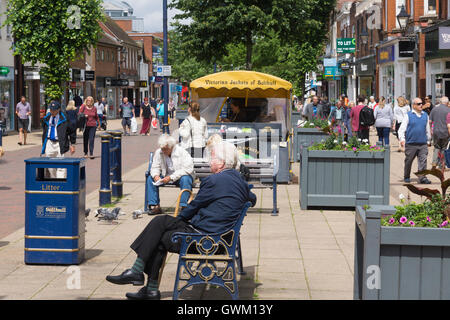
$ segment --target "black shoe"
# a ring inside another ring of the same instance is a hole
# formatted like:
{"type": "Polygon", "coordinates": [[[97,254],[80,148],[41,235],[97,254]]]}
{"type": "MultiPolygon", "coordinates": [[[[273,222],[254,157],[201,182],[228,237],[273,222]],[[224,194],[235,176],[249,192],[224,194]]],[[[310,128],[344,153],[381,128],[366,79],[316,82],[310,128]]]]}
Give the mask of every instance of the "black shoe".
{"type": "Polygon", "coordinates": [[[420,184],[431,184],[431,182],[432,181],[428,180],[428,178],[424,178],[420,180],[420,184]]]}
{"type": "Polygon", "coordinates": [[[129,299],[134,300],[159,300],[161,299],[161,295],[159,290],[153,290],[149,291],[148,292],[147,287],[143,287],[136,293],[126,293],[126,297],[129,299]]]}
{"type": "Polygon", "coordinates": [[[156,206],[151,210],[150,211],[148,214],[151,215],[158,215],[163,213],[163,212],[160,206],[158,205],[156,206]]]}
{"type": "Polygon", "coordinates": [[[112,283],[120,285],[128,284],[132,284],[136,286],[141,285],[143,285],[145,279],[143,274],[142,273],[138,274],[131,271],[131,269],[126,269],[122,274],[118,276],[114,276],[108,275],[106,278],[106,280],[112,283]]]}

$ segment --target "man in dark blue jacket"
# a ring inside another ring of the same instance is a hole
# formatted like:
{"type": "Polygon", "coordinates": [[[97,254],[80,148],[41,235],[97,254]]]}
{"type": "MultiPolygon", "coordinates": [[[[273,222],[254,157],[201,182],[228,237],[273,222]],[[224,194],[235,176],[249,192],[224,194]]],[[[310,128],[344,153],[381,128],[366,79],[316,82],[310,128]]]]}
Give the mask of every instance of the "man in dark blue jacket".
{"type": "Polygon", "coordinates": [[[236,166],[234,153],[229,144],[219,144],[212,149],[210,163],[212,175],[202,180],[199,191],[195,199],[176,218],[168,215],[160,216],[153,219],[133,243],[131,247],[137,254],[137,259],[132,268],[124,271],[120,276],[107,276],[105,280],[117,284],[129,284],[140,285],[144,284],[144,271],[148,276],[148,284],[136,293],[127,293],[126,295],[129,299],[144,300],[160,300],[160,293],[158,289],[158,278],[164,258],[167,252],[179,253],[180,244],[171,242],[172,235],[178,232],[191,233],[195,232],[208,233],[222,233],[232,228],[247,202],[251,202],[254,207],[256,203],[256,197],[250,190],[248,185],[234,168],[236,166]]]}

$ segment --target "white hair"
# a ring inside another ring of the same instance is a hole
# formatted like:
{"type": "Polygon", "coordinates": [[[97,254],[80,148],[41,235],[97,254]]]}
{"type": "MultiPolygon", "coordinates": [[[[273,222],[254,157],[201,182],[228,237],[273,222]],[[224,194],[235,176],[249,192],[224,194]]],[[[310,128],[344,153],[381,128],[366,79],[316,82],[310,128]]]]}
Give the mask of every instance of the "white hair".
{"type": "Polygon", "coordinates": [[[164,134],[159,137],[158,142],[159,147],[162,148],[166,147],[173,148],[177,143],[175,138],[167,134],[164,134]]]}
{"type": "Polygon", "coordinates": [[[235,168],[237,163],[236,154],[236,148],[233,144],[226,142],[223,142],[215,144],[211,147],[211,158],[210,160],[216,159],[224,162],[226,168],[229,169],[233,169],[235,168]]]}
{"type": "Polygon", "coordinates": [[[440,103],[444,105],[447,105],[449,102],[449,98],[445,96],[444,96],[440,98],[440,103]]]}

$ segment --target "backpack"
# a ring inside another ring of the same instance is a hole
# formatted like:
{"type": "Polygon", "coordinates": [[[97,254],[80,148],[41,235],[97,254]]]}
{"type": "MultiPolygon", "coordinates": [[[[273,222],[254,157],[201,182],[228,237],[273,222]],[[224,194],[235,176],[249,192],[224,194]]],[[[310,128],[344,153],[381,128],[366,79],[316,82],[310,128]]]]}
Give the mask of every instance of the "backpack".
{"type": "Polygon", "coordinates": [[[370,108],[367,106],[366,106],[360,110],[359,121],[361,126],[368,127],[374,125],[375,123],[374,111],[370,108]]]}

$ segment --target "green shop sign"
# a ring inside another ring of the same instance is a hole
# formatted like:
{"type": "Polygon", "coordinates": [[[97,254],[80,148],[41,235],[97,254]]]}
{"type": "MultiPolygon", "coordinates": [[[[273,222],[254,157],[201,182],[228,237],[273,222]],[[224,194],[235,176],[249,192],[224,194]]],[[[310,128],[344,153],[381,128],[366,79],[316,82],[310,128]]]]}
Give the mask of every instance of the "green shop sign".
{"type": "Polygon", "coordinates": [[[0,68],[0,76],[8,76],[8,75],[10,71],[8,67],[3,67],[2,65],[0,68]]]}
{"type": "Polygon", "coordinates": [[[337,53],[354,53],[356,50],[356,39],[354,38],[338,38],[337,41],[337,53]]]}

